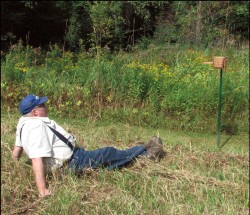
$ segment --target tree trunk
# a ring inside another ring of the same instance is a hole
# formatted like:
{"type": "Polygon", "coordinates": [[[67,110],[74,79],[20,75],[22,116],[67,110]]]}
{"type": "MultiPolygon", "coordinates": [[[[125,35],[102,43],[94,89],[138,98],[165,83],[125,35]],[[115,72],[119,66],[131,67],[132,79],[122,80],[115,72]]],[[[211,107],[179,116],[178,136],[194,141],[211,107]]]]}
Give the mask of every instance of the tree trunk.
{"type": "Polygon", "coordinates": [[[201,24],[202,26],[201,17],[201,11],[202,1],[198,1],[197,11],[197,15],[196,30],[196,42],[198,45],[199,46],[200,46],[201,38],[201,24]]]}

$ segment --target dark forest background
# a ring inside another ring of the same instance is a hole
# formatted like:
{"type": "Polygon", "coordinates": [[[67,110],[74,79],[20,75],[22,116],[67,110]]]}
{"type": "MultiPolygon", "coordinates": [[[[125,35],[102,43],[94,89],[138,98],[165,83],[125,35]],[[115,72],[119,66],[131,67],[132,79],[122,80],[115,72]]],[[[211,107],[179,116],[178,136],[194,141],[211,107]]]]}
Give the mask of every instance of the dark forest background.
{"type": "Polygon", "coordinates": [[[123,49],[130,51],[138,41],[147,38],[153,37],[160,42],[179,43],[184,43],[193,44],[206,47],[215,45],[224,47],[230,45],[239,45],[249,40],[249,1],[1,1],[1,51],[7,51],[10,46],[22,40],[24,44],[45,49],[51,44],[57,44],[66,50],[75,51],[83,50],[87,51],[96,47],[104,47],[112,51],[123,49]]]}

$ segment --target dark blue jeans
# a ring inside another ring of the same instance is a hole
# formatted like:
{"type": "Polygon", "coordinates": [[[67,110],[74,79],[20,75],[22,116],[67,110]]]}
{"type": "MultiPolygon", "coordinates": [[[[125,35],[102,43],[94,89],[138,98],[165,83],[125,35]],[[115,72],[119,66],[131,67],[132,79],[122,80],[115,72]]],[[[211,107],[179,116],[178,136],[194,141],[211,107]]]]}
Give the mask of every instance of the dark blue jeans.
{"type": "Polygon", "coordinates": [[[72,158],[67,166],[71,169],[77,172],[80,172],[87,168],[95,168],[102,167],[106,168],[110,170],[119,167],[123,166],[129,163],[134,160],[137,156],[142,155],[146,155],[146,150],[144,146],[134,146],[134,147],[124,150],[117,150],[116,148],[112,147],[106,147],[91,151],[87,151],[83,148],[75,148],[74,151],[72,158]]]}

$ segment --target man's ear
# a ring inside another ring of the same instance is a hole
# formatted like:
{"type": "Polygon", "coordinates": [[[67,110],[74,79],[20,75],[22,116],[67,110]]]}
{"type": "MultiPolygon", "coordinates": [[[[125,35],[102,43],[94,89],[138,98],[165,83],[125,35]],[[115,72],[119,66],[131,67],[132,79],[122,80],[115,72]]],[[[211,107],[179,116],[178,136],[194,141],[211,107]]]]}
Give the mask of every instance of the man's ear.
{"type": "Polygon", "coordinates": [[[31,113],[33,117],[34,116],[37,116],[37,110],[36,109],[32,109],[31,113]]]}

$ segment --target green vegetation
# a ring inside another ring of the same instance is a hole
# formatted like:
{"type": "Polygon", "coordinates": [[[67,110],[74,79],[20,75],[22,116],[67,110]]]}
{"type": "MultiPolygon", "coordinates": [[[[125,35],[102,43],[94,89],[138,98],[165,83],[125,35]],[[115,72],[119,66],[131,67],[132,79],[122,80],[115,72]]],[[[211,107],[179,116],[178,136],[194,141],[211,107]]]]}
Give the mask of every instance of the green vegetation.
{"type": "Polygon", "coordinates": [[[229,135],[248,131],[249,99],[249,51],[248,47],[249,17],[249,1],[205,1],[161,1],[157,2],[151,1],[140,2],[122,1],[117,2],[97,1],[53,2],[29,1],[9,2],[1,2],[2,10],[1,17],[3,22],[1,42],[3,49],[1,53],[1,108],[15,110],[21,98],[30,93],[49,96],[50,111],[59,116],[68,116],[115,122],[126,122],[141,126],[147,126],[180,130],[204,132],[215,132],[217,122],[219,71],[214,70],[211,66],[202,64],[205,61],[212,61],[214,56],[228,56],[228,63],[227,70],[223,73],[222,130],[229,135]]]}
{"type": "Polygon", "coordinates": [[[204,47],[219,46],[224,48],[230,45],[239,45],[245,42],[249,37],[249,1],[1,1],[1,49],[8,50],[10,44],[16,44],[20,38],[25,42],[25,45],[31,45],[37,47],[47,48],[50,44],[59,44],[66,50],[76,51],[83,50],[96,51],[96,47],[103,47],[107,46],[113,51],[122,48],[130,49],[141,39],[157,35],[159,39],[165,42],[173,42],[185,44],[193,44],[204,47]]]}
{"type": "Polygon", "coordinates": [[[49,186],[55,194],[45,199],[39,199],[31,166],[26,163],[27,158],[23,157],[17,165],[11,158],[11,153],[15,137],[15,127],[20,114],[12,114],[4,112],[1,119],[1,212],[5,214],[18,214],[22,213],[37,214],[157,214],[248,214],[249,199],[249,151],[247,134],[235,135],[227,142],[228,136],[222,134],[222,143],[226,142],[219,152],[216,147],[216,135],[175,132],[163,129],[155,129],[118,123],[93,123],[86,120],[63,118],[54,118],[60,124],[75,135],[79,145],[91,150],[109,145],[119,148],[126,148],[135,144],[140,141],[146,142],[151,136],[159,133],[164,142],[164,148],[167,152],[167,156],[159,163],[140,158],[137,163],[127,168],[116,171],[107,171],[103,170],[95,171],[88,170],[83,176],[77,177],[68,173],[61,177],[60,172],[55,172],[48,180],[49,186]]]}
{"type": "Polygon", "coordinates": [[[1,185],[1,213],[9,214],[176,214],[247,214],[249,205],[249,153],[249,39],[249,1],[110,1],[1,1],[1,111],[1,185]],[[141,158],[131,167],[116,171],[87,171],[84,176],[76,177],[67,172],[62,178],[59,172],[55,172],[49,179],[50,188],[54,191],[54,195],[45,199],[38,199],[31,167],[26,162],[26,158],[22,158],[20,163],[14,163],[10,157],[15,138],[15,127],[19,117],[17,106],[22,98],[30,93],[42,96],[47,95],[50,116],[55,119],[67,130],[77,136],[78,144],[90,150],[109,145],[119,148],[126,148],[159,133],[164,142],[164,147],[168,154],[159,164],[141,158]],[[217,150],[216,141],[218,101],[219,93],[219,71],[203,62],[212,61],[214,56],[225,56],[228,60],[227,68],[223,72],[221,130],[221,150],[217,150]]]}
{"type": "Polygon", "coordinates": [[[42,214],[187,214],[187,207],[190,214],[247,214],[249,204],[249,177],[248,118],[248,95],[249,71],[248,50],[229,49],[222,52],[218,50],[202,50],[170,45],[160,46],[149,44],[146,50],[138,50],[132,53],[119,52],[117,56],[108,54],[102,50],[98,56],[65,52],[54,46],[44,55],[36,49],[19,44],[13,47],[1,65],[2,114],[1,121],[1,161],[2,173],[1,212],[5,214],[23,213],[42,214]],[[31,92],[40,95],[48,95],[50,116],[56,119],[65,129],[77,136],[78,144],[90,150],[109,145],[119,148],[124,148],[134,145],[140,141],[146,142],[149,137],[159,133],[164,141],[164,148],[168,154],[159,164],[143,159],[128,168],[117,171],[88,171],[79,178],[68,173],[61,177],[60,172],[55,172],[49,179],[49,186],[55,194],[44,200],[39,199],[34,180],[32,170],[24,157],[17,165],[11,160],[11,153],[15,137],[15,128],[19,115],[16,108],[21,98],[31,92]],[[223,131],[221,138],[222,147],[219,152],[216,145],[216,136],[219,72],[202,63],[217,55],[228,56],[229,62],[227,70],[223,74],[223,111],[222,115],[223,131]]]}
{"type": "Polygon", "coordinates": [[[248,49],[229,49],[225,50],[213,49],[198,49],[176,45],[155,45],[152,40],[145,51],[140,49],[131,53],[120,52],[115,56],[100,49],[99,55],[88,53],[75,53],[61,50],[58,46],[51,46],[51,50],[44,55],[41,50],[29,46],[25,47],[20,43],[13,46],[1,64],[1,72],[2,107],[6,109],[15,110],[21,98],[30,93],[49,96],[50,111],[59,115],[86,118],[93,120],[106,120],[118,122],[127,122],[141,126],[149,126],[181,130],[215,132],[217,123],[219,70],[214,70],[212,66],[203,64],[207,61],[211,61],[215,55],[228,56],[228,65],[223,74],[222,126],[222,130],[229,134],[248,131],[249,83],[249,56],[248,49]]]}

